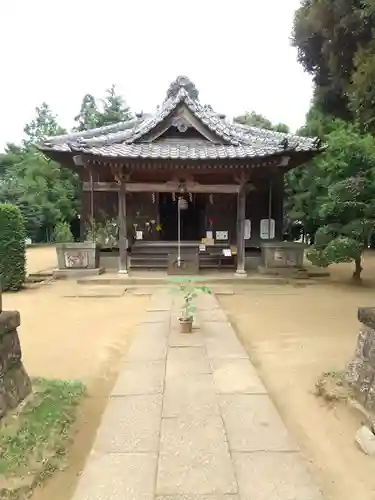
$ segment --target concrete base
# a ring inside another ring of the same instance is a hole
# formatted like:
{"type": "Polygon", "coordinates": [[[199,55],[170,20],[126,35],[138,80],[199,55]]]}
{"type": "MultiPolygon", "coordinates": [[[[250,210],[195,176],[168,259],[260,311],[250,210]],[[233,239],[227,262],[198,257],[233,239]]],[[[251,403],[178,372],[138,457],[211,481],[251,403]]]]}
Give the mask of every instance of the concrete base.
{"type": "MultiPolygon", "coordinates": [[[[128,275],[111,274],[109,273],[98,277],[90,276],[77,279],[77,284],[84,285],[122,285],[126,286],[135,285],[171,285],[171,277],[164,273],[159,273],[146,272],[138,275],[131,273],[128,275]]],[[[275,276],[247,275],[236,275],[232,273],[224,274],[222,276],[218,273],[217,275],[200,275],[190,277],[194,280],[196,279],[198,285],[206,285],[223,284],[227,285],[231,284],[262,285],[281,285],[289,283],[289,279],[284,277],[275,276]]]]}
{"type": "Polygon", "coordinates": [[[74,279],[100,275],[104,272],[104,268],[95,268],[91,269],[89,268],[78,269],[80,268],[58,269],[53,270],[53,277],[56,279],[74,279]]]}
{"type": "Polygon", "coordinates": [[[235,274],[234,275],[235,277],[246,278],[247,276],[247,272],[244,270],[236,270],[235,274]]]}
{"type": "Polygon", "coordinates": [[[121,277],[125,277],[129,276],[128,270],[126,269],[121,269],[119,270],[118,271],[118,275],[123,276],[121,277]]]}

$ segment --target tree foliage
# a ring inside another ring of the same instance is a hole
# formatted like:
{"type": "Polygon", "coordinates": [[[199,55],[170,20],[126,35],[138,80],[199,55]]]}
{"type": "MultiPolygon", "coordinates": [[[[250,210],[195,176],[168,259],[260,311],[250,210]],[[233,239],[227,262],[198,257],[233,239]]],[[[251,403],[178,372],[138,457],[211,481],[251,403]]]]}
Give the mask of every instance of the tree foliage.
{"type": "Polygon", "coordinates": [[[7,204],[0,204],[0,271],[1,287],[3,291],[10,290],[17,290],[21,288],[25,280],[26,274],[25,243],[25,239],[26,235],[24,225],[23,217],[19,209],[13,205],[7,204]]]}
{"type": "Polygon", "coordinates": [[[95,128],[99,126],[100,117],[100,113],[94,96],[90,94],[86,94],[83,98],[82,101],[79,114],[74,118],[76,124],[74,128],[75,131],[83,131],[95,128]]]}
{"type": "Polygon", "coordinates": [[[242,115],[235,117],[234,121],[241,124],[255,127],[260,128],[282,132],[289,133],[289,127],[285,124],[281,123],[273,125],[271,121],[262,115],[255,112],[254,110],[250,112],[246,112],[242,115]]]}
{"type": "Polygon", "coordinates": [[[34,147],[35,141],[40,141],[43,137],[60,134],[64,131],[59,125],[48,105],[44,104],[36,109],[36,118],[24,127],[26,136],[21,147],[9,145],[0,161],[1,168],[0,203],[11,203],[19,208],[25,220],[25,225],[28,236],[35,240],[46,239],[50,238],[57,220],[71,220],[74,216],[78,207],[77,196],[77,178],[70,170],[62,168],[56,163],[48,160],[34,147]]]}
{"type": "Polygon", "coordinates": [[[370,0],[303,0],[301,7],[296,11],[292,36],[293,44],[298,49],[298,59],[306,71],[313,76],[315,87],[314,102],[324,113],[339,118],[350,121],[355,117],[359,119],[364,129],[373,124],[375,92],[371,87],[371,82],[375,73],[374,63],[375,47],[374,41],[375,13],[374,2],[370,0]]]}
{"type": "Polygon", "coordinates": [[[123,97],[117,93],[116,86],[112,85],[108,90],[107,88],[105,98],[100,101],[102,102],[98,105],[95,97],[90,94],[86,94],[83,98],[81,105],[79,114],[75,118],[76,125],[75,128],[76,131],[83,131],[128,120],[132,118],[132,114],[123,97]]]}

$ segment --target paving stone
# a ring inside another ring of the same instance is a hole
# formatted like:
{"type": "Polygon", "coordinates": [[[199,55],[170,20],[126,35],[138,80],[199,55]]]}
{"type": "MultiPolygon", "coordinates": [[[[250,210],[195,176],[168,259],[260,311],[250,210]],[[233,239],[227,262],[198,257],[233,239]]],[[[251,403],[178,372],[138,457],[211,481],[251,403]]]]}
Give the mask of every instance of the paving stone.
{"type": "Polygon", "coordinates": [[[205,347],[204,340],[202,334],[198,331],[194,331],[189,334],[181,333],[175,330],[171,332],[167,342],[170,347],[205,347]]]}
{"type": "Polygon", "coordinates": [[[244,394],[267,394],[267,392],[250,361],[246,359],[212,359],[210,363],[213,373],[214,382],[217,392],[223,394],[243,393],[244,394]]]}
{"type": "Polygon", "coordinates": [[[203,332],[208,356],[211,359],[217,358],[238,359],[248,359],[247,354],[231,327],[228,328],[228,324],[223,322],[204,322],[203,332]]]}
{"type": "Polygon", "coordinates": [[[174,418],[163,418],[161,428],[160,453],[171,454],[176,454],[183,453],[191,456],[205,454],[228,453],[228,447],[223,422],[219,415],[211,415],[202,417],[198,413],[197,415],[181,416],[174,418]]]}
{"type": "Polygon", "coordinates": [[[211,369],[207,355],[206,349],[203,347],[170,347],[168,353],[166,372],[166,379],[177,377],[180,375],[185,375],[187,376],[201,374],[212,374],[211,369]]]}
{"type": "Polygon", "coordinates": [[[149,310],[143,315],[142,319],[142,323],[164,323],[169,322],[170,318],[170,311],[168,310],[149,310]]]}
{"type": "Polygon", "coordinates": [[[154,453],[130,454],[103,454],[92,453],[87,462],[84,471],[72,500],[153,500],[154,492],[157,463],[157,455],[154,453]]]}
{"type": "Polygon", "coordinates": [[[210,310],[216,309],[221,310],[219,303],[214,294],[202,294],[200,295],[199,295],[196,302],[197,310],[204,311],[202,310],[207,310],[212,311],[210,310]]]}
{"type": "Polygon", "coordinates": [[[156,293],[151,297],[150,302],[147,309],[149,311],[170,311],[171,308],[173,303],[173,297],[171,293],[167,292],[164,292],[160,293],[156,293]]]}
{"type": "MultiPolygon", "coordinates": [[[[167,349],[165,332],[161,329],[157,327],[155,330],[151,328],[144,330],[139,333],[135,333],[133,341],[128,351],[126,359],[129,361],[140,361],[163,360],[166,358],[167,349]]],[[[141,326],[143,328],[148,325],[145,324],[141,326]]]]}
{"type": "Polygon", "coordinates": [[[146,452],[157,451],[159,446],[161,412],[162,408],[162,395],[139,395],[124,397],[110,398],[109,402],[98,431],[94,446],[94,450],[105,453],[146,452]]]}
{"type": "Polygon", "coordinates": [[[128,362],[124,364],[117,379],[115,386],[110,396],[140,395],[138,394],[160,394],[163,392],[165,371],[165,361],[150,361],[141,362],[128,362]]]}
{"type": "Polygon", "coordinates": [[[167,378],[165,382],[165,388],[163,404],[163,417],[174,417],[182,415],[199,415],[203,417],[207,415],[219,415],[219,409],[211,374],[203,374],[191,375],[184,374],[176,377],[167,378]]]}
{"type": "Polygon", "coordinates": [[[239,500],[238,495],[234,494],[222,495],[218,494],[210,495],[186,494],[177,495],[177,493],[173,495],[162,495],[156,496],[156,500],[239,500]]]}
{"type": "Polygon", "coordinates": [[[198,311],[199,319],[200,317],[201,322],[207,322],[205,321],[214,322],[228,322],[228,318],[224,312],[221,308],[212,308],[214,309],[204,310],[198,311]]]}
{"type": "Polygon", "coordinates": [[[298,447],[291,439],[279,415],[270,399],[267,395],[250,395],[237,394],[229,395],[219,396],[219,403],[221,412],[226,430],[230,451],[252,452],[257,451],[297,451],[298,447]]]}
{"type": "Polygon", "coordinates": [[[232,458],[238,483],[241,500],[324,500],[318,489],[313,482],[309,472],[308,472],[305,461],[299,453],[278,453],[257,452],[253,453],[232,453],[232,458]]]}
{"type": "Polygon", "coordinates": [[[237,484],[234,474],[229,453],[202,454],[193,456],[182,452],[178,454],[160,454],[159,457],[156,495],[186,494],[209,495],[237,494],[238,489],[237,484]]]}
{"type": "Polygon", "coordinates": [[[126,291],[126,287],[116,286],[101,285],[96,287],[78,286],[75,291],[64,295],[64,297],[91,298],[103,298],[122,297],[126,291]]]}

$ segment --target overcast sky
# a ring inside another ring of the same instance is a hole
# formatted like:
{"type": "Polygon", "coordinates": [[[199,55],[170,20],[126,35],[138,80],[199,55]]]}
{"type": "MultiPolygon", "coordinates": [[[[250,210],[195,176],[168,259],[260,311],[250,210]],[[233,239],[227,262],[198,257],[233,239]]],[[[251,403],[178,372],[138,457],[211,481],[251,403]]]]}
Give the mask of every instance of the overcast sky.
{"type": "Polygon", "coordinates": [[[0,0],[0,68],[0,151],[7,142],[19,142],[22,137],[24,124],[33,118],[35,107],[45,100],[57,115],[62,126],[70,129],[84,93],[91,93],[98,97],[103,96],[105,90],[114,82],[134,111],[152,112],[162,100],[171,81],[180,74],[188,76],[197,86],[203,103],[212,105],[216,111],[232,116],[248,110],[254,110],[267,116],[271,121],[287,123],[294,130],[303,124],[312,94],[311,80],[296,61],[296,52],[290,45],[293,14],[299,4],[299,0],[191,0],[182,2],[178,0],[65,0],[59,3],[48,0],[0,0]]]}

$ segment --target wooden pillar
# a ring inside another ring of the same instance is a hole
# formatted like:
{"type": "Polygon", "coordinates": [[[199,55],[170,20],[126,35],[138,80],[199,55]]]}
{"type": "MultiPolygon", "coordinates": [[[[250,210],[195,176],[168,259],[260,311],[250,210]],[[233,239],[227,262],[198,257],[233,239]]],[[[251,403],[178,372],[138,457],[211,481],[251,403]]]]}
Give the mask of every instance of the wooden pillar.
{"type": "Polygon", "coordinates": [[[128,275],[127,248],[127,230],[126,189],[126,184],[124,176],[121,173],[118,177],[119,188],[118,195],[118,211],[119,233],[119,253],[118,272],[119,274],[128,275]]]}
{"type": "Polygon", "coordinates": [[[237,197],[237,263],[236,276],[242,277],[246,277],[245,264],[245,251],[244,228],[245,221],[246,199],[246,189],[244,184],[241,184],[237,197]]]}

